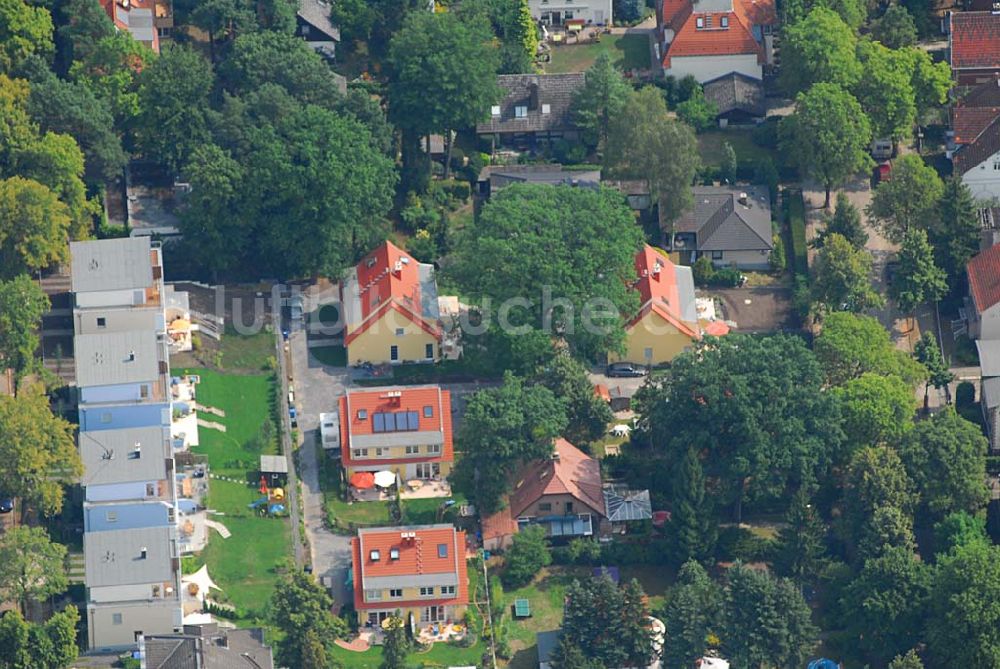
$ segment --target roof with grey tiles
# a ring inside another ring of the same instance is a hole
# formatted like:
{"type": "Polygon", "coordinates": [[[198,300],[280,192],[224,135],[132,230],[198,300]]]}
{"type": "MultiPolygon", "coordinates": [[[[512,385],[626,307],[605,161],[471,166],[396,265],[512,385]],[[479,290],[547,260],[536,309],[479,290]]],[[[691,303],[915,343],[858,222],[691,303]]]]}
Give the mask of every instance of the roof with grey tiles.
{"type": "Polygon", "coordinates": [[[479,134],[497,133],[524,133],[554,131],[560,132],[576,130],[570,114],[574,93],[583,86],[586,77],[582,72],[561,74],[518,74],[498,76],[498,83],[504,93],[499,105],[501,113],[476,126],[479,134]],[[519,105],[527,107],[526,116],[517,119],[516,109],[519,105]],[[547,104],[549,113],[544,113],[547,104]]]}
{"type": "Polygon", "coordinates": [[[773,247],[770,209],[768,195],[763,189],[751,186],[735,187],[693,187],[694,207],[680,217],[675,226],[675,232],[696,233],[696,247],[698,251],[724,251],[769,250],[773,247]],[[741,204],[739,200],[741,193],[747,193],[747,205],[741,204]]]}

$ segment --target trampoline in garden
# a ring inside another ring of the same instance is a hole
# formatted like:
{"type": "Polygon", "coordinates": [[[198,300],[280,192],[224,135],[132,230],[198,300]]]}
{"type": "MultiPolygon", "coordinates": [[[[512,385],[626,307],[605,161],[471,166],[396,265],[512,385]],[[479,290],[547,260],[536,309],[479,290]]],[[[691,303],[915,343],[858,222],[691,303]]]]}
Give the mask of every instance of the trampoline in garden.
{"type": "Polygon", "coordinates": [[[514,601],[513,607],[515,618],[527,618],[531,616],[530,603],[528,599],[524,598],[519,598],[514,601]]]}

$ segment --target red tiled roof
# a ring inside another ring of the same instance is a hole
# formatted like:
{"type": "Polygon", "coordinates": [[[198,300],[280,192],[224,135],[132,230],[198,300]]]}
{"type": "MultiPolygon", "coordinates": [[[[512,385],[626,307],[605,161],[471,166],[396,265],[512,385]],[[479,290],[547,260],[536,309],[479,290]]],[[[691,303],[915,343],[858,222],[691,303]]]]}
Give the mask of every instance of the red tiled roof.
{"type": "Polygon", "coordinates": [[[489,540],[507,536],[512,536],[517,533],[519,528],[516,520],[511,515],[509,508],[505,508],[497,512],[482,519],[481,522],[482,536],[484,540],[489,540]]]}
{"type": "Polygon", "coordinates": [[[360,298],[361,325],[345,335],[345,345],[349,344],[374,323],[389,309],[393,309],[411,320],[433,336],[441,336],[435,325],[427,322],[422,316],[419,269],[419,263],[410,255],[387,240],[361,260],[356,267],[360,298]]]}
{"type": "Polygon", "coordinates": [[[994,77],[993,81],[979,85],[954,104],[951,111],[952,128],[955,134],[954,138],[955,144],[966,144],[975,140],[1000,114],[1000,79],[994,77]]]}
{"type": "Polygon", "coordinates": [[[402,527],[362,530],[352,540],[355,609],[359,610],[389,608],[411,604],[423,606],[450,605],[463,605],[468,603],[468,589],[467,566],[465,556],[465,532],[456,530],[453,526],[402,527]],[[367,603],[363,601],[364,578],[420,576],[429,574],[457,574],[458,587],[454,598],[421,598],[417,600],[388,600],[367,603]],[[444,557],[439,556],[438,545],[447,545],[447,551],[444,557]],[[413,539],[403,539],[402,532],[413,532],[417,536],[413,539]],[[371,550],[378,550],[380,555],[377,562],[371,560],[371,550]],[[392,549],[399,550],[399,558],[394,560],[389,556],[392,549]]]}
{"type": "Polygon", "coordinates": [[[951,66],[953,70],[968,69],[1000,68],[1000,16],[989,12],[952,12],[950,32],[951,66]]]}
{"type": "Polygon", "coordinates": [[[642,306],[638,315],[630,321],[629,325],[639,322],[651,309],[682,332],[696,338],[699,334],[692,326],[683,320],[680,310],[680,298],[677,283],[675,266],[668,258],[650,245],[645,245],[635,256],[635,268],[638,279],[634,287],[640,294],[642,306]]]}
{"type": "Polygon", "coordinates": [[[763,46],[754,38],[752,30],[755,25],[768,25],[777,23],[774,0],[733,0],[732,11],[712,12],[695,12],[691,0],[664,0],[660,26],[673,31],[674,35],[663,57],[663,66],[670,68],[670,58],[676,56],[712,56],[746,54],[756,54],[760,63],[765,57],[763,46]],[[712,26],[699,29],[696,22],[699,18],[712,26]],[[723,17],[728,23],[728,27],[722,28],[723,17]]]}
{"type": "Polygon", "coordinates": [[[386,387],[363,391],[350,391],[339,399],[342,458],[343,466],[361,466],[424,462],[451,462],[453,458],[453,443],[450,392],[437,386],[422,386],[418,387],[386,387]],[[380,433],[374,431],[374,413],[402,411],[417,412],[419,429],[414,432],[439,431],[443,433],[443,447],[440,455],[401,458],[355,459],[351,457],[351,437],[359,435],[386,434],[407,434],[399,431],[380,433]],[[428,417],[423,414],[426,407],[430,407],[432,416],[428,417]],[[359,420],[359,411],[365,411],[366,418],[359,420]]]}
{"type": "Polygon", "coordinates": [[[602,399],[607,402],[610,402],[611,398],[610,396],[610,392],[607,386],[603,384],[594,384],[594,392],[596,396],[602,399]]]}
{"type": "Polygon", "coordinates": [[[971,293],[978,313],[982,313],[1000,302],[1000,245],[995,245],[990,248],[981,252],[970,260],[966,269],[971,293]]]}
{"type": "Polygon", "coordinates": [[[545,495],[569,494],[603,516],[605,514],[599,463],[563,438],[557,438],[554,443],[554,459],[531,462],[521,470],[514,492],[510,495],[509,504],[511,517],[516,518],[529,506],[545,495]]]}
{"type": "Polygon", "coordinates": [[[1000,150],[1000,117],[996,117],[972,142],[962,145],[952,157],[953,171],[957,174],[963,175],[994,155],[1000,150]]]}

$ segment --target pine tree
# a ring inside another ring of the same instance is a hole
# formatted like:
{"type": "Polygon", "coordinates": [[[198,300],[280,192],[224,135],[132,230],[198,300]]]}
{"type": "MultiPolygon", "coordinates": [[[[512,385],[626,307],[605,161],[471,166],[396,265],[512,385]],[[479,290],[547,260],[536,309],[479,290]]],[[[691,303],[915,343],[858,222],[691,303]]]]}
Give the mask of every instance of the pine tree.
{"type": "Polygon", "coordinates": [[[406,633],[404,622],[400,617],[392,616],[383,626],[385,633],[383,648],[383,660],[380,669],[405,669],[407,656],[410,646],[406,633]]]}
{"type": "Polygon", "coordinates": [[[301,665],[302,669],[326,669],[328,663],[326,649],[318,634],[315,630],[310,629],[305,634],[302,640],[302,646],[300,651],[301,665]]]}
{"type": "Polygon", "coordinates": [[[627,661],[623,666],[634,667],[645,667],[651,662],[653,653],[649,623],[649,612],[646,602],[646,596],[637,580],[632,579],[621,587],[623,603],[621,610],[620,639],[627,661]]]}
{"type": "Polygon", "coordinates": [[[939,390],[949,384],[955,378],[944,359],[934,333],[928,330],[923,333],[920,340],[914,345],[914,357],[927,369],[928,377],[925,383],[925,390],[924,405],[926,410],[928,402],[929,387],[933,386],[939,390]]]}
{"type": "Polygon", "coordinates": [[[786,526],[780,530],[774,564],[778,572],[793,579],[801,584],[815,578],[821,569],[824,550],[824,540],[826,529],[811,503],[809,495],[805,488],[800,488],[793,498],[786,515],[786,526]]]}
{"type": "Polygon", "coordinates": [[[712,521],[710,503],[705,494],[704,472],[695,448],[689,448],[677,468],[672,487],[672,512],[669,535],[671,558],[674,564],[679,565],[691,559],[700,561],[706,559],[714,548],[715,538],[715,526],[712,521]]]}
{"type": "Polygon", "coordinates": [[[825,225],[814,241],[815,247],[821,247],[829,236],[835,233],[839,234],[849,241],[854,248],[859,249],[864,248],[868,241],[869,236],[862,226],[859,211],[850,201],[845,193],[839,192],[836,199],[836,206],[833,216],[825,216],[825,225]]]}
{"type": "Polygon", "coordinates": [[[946,273],[935,265],[933,250],[928,241],[926,232],[921,229],[913,229],[905,233],[899,255],[899,265],[895,278],[889,286],[889,296],[896,301],[900,310],[905,313],[912,313],[921,303],[938,301],[947,291],[946,273]]]}
{"type": "Polygon", "coordinates": [[[980,227],[977,204],[969,188],[962,182],[959,176],[945,181],[943,194],[938,207],[938,220],[928,229],[928,236],[934,248],[935,263],[946,272],[952,286],[964,276],[966,263],[978,250],[980,238],[980,227]]]}
{"type": "Polygon", "coordinates": [[[664,616],[666,642],[663,651],[663,662],[667,669],[686,669],[693,666],[696,659],[702,657],[707,649],[707,639],[721,624],[723,603],[721,588],[712,581],[702,565],[692,560],[684,564],[680,571],[664,616]]]}

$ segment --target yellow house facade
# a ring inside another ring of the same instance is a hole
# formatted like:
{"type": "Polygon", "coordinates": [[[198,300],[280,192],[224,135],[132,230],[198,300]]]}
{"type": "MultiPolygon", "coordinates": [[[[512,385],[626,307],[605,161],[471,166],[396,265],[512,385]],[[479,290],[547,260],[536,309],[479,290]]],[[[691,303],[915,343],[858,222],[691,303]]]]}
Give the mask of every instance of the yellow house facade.
{"type": "Polygon", "coordinates": [[[434,362],[440,359],[441,325],[433,265],[419,263],[388,240],[374,250],[349,272],[341,284],[341,301],[344,324],[344,341],[349,364],[369,363],[376,364],[414,362],[434,362]]]}

